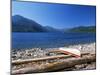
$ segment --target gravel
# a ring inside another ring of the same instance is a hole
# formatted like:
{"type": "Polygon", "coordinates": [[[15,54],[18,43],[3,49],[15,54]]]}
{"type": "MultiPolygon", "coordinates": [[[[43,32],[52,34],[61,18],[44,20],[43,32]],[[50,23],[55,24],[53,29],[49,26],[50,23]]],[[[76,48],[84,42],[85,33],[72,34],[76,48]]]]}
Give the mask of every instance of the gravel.
{"type": "MultiPolygon", "coordinates": [[[[12,61],[15,60],[27,59],[36,58],[44,57],[49,56],[55,56],[58,54],[54,53],[48,53],[48,51],[52,50],[56,50],[59,48],[32,48],[30,49],[25,49],[17,50],[13,49],[12,52],[12,61]]],[[[82,52],[80,53],[89,53],[93,54],[96,53],[96,44],[94,43],[90,43],[86,44],[82,44],[74,45],[67,46],[65,47],[78,49],[82,52]]],[[[95,64],[96,66],[96,62],[91,62],[93,63],[89,63],[78,65],[76,65],[72,68],[62,70],[64,71],[68,71],[71,70],[69,71],[73,70],[71,71],[78,70],[86,70],[95,69],[96,68],[95,64]]],[[[42,62],[40,63],[45,64],[54,62],[58,62],[60,61],[56,59],[55,60],[45,61],[47,62],[42,62]]],[[[27,65],[23,65],[19,67],[17,67],[17,69],[21,67],[25,67],[27,65]]],[[[15,68],[16,70],[16,66],[12,66],[13,71],[15,68]]]]}

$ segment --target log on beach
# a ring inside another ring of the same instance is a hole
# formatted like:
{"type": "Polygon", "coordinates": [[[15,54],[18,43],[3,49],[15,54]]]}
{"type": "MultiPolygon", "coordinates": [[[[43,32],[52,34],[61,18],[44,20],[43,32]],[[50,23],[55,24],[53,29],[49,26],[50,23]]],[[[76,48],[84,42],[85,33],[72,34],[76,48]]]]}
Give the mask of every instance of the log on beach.
{"type": "Polygon", "coordinates": [[[80,58],[73,58],[66,60],[64,60],[60,62],[56,62],[48,64],[44,64],[37,67],[31,67],[23,68],[18,70],[14,70],[13,69],[12,74],[21,74],[34,73],[48,72],[58,71],[63,69],[72,67],[76,65],[87,63],[91,62],[95,62],[96,61],[96,57],[95,54],[93,55],[83,56],[80,58]]]}
{"type": "Polygon", "coordinates": [[[12,65],[18,65],[28,63],[32,62],[41,61],[53,59],[64,58],[68,58],[73,56],[69,55],[58,55],[56,56],[49,56],[40,58],[28,59],[22,60],[18,60],[12,61],[12,65]]]}
{"type": "MultiPolygon", "coordinates": [[[[38,58],[30,59],[18,60],[16,60],[12,61],[12,65],[16,65],[25,64],[32,62],[42,61],[47,60],[57,59],[64,58],[68,58],[73,57],[72,54],[68,54],[70,55],[62,55],[50,56],[38,58]]],[[[89,53],[82,53],[81,57],[82,56],[85,55],[89,55],[89,53]]]]}

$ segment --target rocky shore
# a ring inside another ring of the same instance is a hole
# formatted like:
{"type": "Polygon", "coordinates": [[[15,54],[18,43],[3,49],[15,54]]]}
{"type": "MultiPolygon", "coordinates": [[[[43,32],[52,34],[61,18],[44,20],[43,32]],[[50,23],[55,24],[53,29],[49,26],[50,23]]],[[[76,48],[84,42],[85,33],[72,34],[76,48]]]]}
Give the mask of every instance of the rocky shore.
{"type": "MultiPolygon", "coordinates": [[[[54,53],[48,54],[48,51],[53,50],[57,50],[60,48],[34,48],[30,49],[22,49],[18,50],[14,49],[12,51],[12,60],[17,60],[24,59],[37,58],[41,57],[52,56],[57,55],[54,53]]],[[[88,44],[81,44],[75,45],[65,46],[68,48],[73,48],[78,49],[82,52],[80,53],[93,53],[91,54],[95,53],[95,48],[96,50],[95,45],[96,47],[95,43],[90,43],[88,44]]]]}
{"type": "MultiPolygon", "coordinates": [[[[12,50],[12,61],[15,60],[29,59],[33,58],[31,59],[36,58],[37,58],[49,56],[54,56],[58,55],[55,53],[48,53],[48,51],[52,50],[56,50],[59,48],[30,48],[32,49],[27,49],[15,50],[17,49],[12,50]]],[[[90,43],[86,44],[82,44],[74,45],[64,46],[68,48],[73,48],[78,49],[82,52],[80,53],[88,53],[95,54],[96,50],[96,44],[94,43],[90,43]]],[[[96,67],[96,62],[91,62],[93,63],[88,63],[79,65],[75,65],[73,68],[65,69],[62,71],[76,70],[89,70],[87,69],[91,70],[89,69],[95,69],[96,67]]],[[[59,62],[59,60],[54,60],[50,61],[42,62],[42,64],[44,64],[52,62],[59,62]]],[[[17,69],[19,69],[12,66],[12,70],[17,69]]]]}

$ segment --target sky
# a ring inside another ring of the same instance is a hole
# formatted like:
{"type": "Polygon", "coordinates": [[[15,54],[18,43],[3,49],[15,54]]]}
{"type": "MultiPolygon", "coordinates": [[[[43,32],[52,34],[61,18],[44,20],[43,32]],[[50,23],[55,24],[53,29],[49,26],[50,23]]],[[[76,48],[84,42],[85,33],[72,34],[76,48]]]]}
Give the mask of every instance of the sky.
{"type": "Polygon", "coordinates": [[[63,4],[46,3],[42,3],[30,2],[24,2],[12,1],[12,16],[16,15],[20,15],[33,20],[40,24],[44,26],[49,26],[60,29],[67,28],[71,28],[81,26],[92,26],[96,25],[96,20],[95,22],[96,16],[96,7],[94,6],[79,5],[63,4]]]}

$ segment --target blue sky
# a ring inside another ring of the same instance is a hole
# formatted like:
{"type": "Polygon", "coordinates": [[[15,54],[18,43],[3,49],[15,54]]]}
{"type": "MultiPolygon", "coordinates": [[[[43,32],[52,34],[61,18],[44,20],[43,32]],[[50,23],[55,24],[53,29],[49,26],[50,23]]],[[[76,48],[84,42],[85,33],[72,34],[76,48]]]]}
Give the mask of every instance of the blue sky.
{"type": "Polygon", "coordinates": [[[79,5],[63,4],[55,4],[43,3],[27,2],[19,2],[13,1],[12,4],[12,13],[13,17],[15,15],[20,15],[33,20],[40,24],[44,26],[50,26],[52,27],[61,29],[66,28],[70,28],[80,26],[91,26],[95,25],[96,10],[95,6],[87,6],[79,5]]]}

